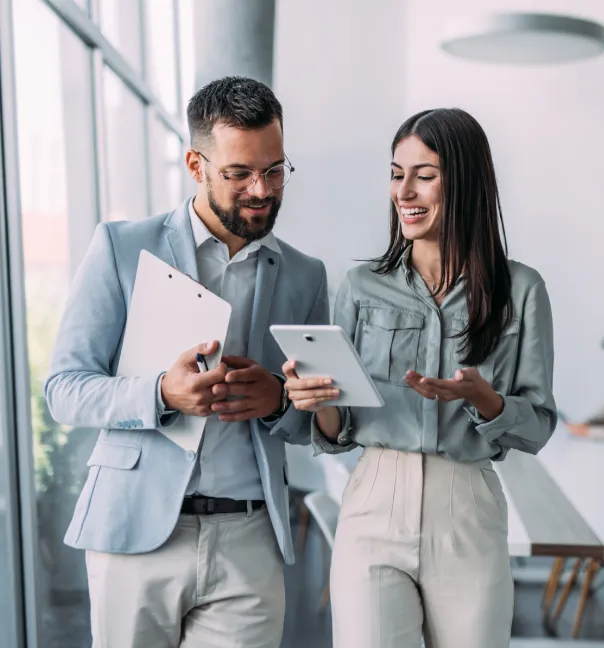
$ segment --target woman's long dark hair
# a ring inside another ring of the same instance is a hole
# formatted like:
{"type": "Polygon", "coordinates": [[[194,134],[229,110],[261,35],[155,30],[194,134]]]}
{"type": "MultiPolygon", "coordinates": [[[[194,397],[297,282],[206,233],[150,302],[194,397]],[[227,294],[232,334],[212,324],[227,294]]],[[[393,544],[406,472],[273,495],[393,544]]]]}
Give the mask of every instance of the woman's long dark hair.
{"type": "MultiPolygon", "coordinates": [[[[468,326],[458,335],[465,338],[463,345],[463,363],[472,366],[482,363],[493,352],[512,316],[511,278],[507,261],[507,245],[492,155],[485,132],[472,116],[460,109],[438,109],[419,113],[407,120],[398,130],[392,144],[392,156],[400,142],[410,136],[415,136],[439,156],[442,192],[440,241],[441,263],[441,278],[439,292],[446,288],[446,293],[450,292],[463,272],[466,282],[466,296],[469,319],[468,326]]],[[[404,251],[411,242],[404,238],[395,205],[391,203],[390,243],[386,254],[374,260],[377,265],[374,271],[384,275],[391,274],[401,263],[404,251]]]]}

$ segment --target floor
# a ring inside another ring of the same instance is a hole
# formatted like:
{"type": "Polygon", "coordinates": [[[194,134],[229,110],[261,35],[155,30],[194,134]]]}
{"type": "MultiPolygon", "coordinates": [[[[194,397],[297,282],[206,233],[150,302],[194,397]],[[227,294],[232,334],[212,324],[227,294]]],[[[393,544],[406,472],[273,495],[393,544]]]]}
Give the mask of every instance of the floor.
{"type": "MultiPolygon", "coordinates": [[[[284,639],[281,648],[331,648],[331,628],[329,608],[324,612],[319,611],[319,603],[324,582],[322,563],[324,557],[322,540],[316,526],[311,524],[304,554],[294,566],[286,568],[286,586],[287,606],[284,639]]],[[[544,635],[540,620],[540,607],[542,587],[535,578],[527,577],[517,584],[513,633],[515,637],[523,637],[511,643],[513,648],[577,648],[581,646],[604,647],[604,573],[598,577],[596,584],[598,590],[589,600],[584,619],[582,638],[591,642],[569,642],[577,594],[573,594],[559,625],[560,641],[543,640],[544,635]]],[[[83,591],[80,597],[41,601],[42,627],[40,648],[90,648],[87,595],[83,591]]],[[[532,559],[525,568],[527,574],[547,570],[549,563],[548,559],[532,559]]],[[[74,554],[74,559],[80,559],[81,553],[74,554]]],[[[294,518],[294,535],[297,529],[294,518]]]]}

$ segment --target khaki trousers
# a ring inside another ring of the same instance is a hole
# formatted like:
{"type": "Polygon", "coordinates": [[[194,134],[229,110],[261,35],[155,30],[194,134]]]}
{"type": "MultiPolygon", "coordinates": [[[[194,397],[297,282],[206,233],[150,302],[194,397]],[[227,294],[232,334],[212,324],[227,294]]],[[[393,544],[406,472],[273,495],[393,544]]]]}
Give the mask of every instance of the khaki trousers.
{"type": "Polygon", "coordinates": [[[152,553],[133,555],[109,554],[88,551],[86,557],[90,593],[93,648],[278,648],[281,641],[285,608],[283,562],[266,509],[262,508],[247,515],[243,513],[202,516],[182,516],[168,542],[152,553]]]}
{"type": "Polygon", "coordinates": [[[346,487],[333,550],[331,580],[334,648],[419,648],[423,633],[426,648],[505,648],[509,646],[513,609],[513,585],[507,543],[507,507],[500,483],[489,460],[468,464],[453,463],[439,457],[368,447],[361,458],[346,487]]]}

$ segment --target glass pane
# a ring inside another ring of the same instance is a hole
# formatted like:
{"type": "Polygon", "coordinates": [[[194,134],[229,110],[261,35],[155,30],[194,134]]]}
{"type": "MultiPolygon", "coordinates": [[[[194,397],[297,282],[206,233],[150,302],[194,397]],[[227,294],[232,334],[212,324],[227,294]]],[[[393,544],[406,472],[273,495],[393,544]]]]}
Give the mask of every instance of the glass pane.
{"type": "Polygon", "coordinates": [[[48,373],[52,348],[68,292],[72,274],[88,244],[96,221],[94,172],[91,73],[92,67],[91,52],[57,17],[42,0],[20,0],[14,3],[17,95],[25,290],[31,391],[32,425],[38,526],[37,557],[41,628],[39,634],[42,648],[80,648],[88,644],[90,635],[86,570],[83,553],[66,547],[63,538],[87,471],[86,461],[96,436],[96,431],[65,428],[52,420],[43,395],[43,383],[48,373]],[[32,43],[36,43],[36,55],[32,57],[32,43]]]}
{"type": "Polygon", "coordinates": [[[139,0],[98,0],[99,4],[100,27],[103,34],[136,70],[141,70],[142,53],[141,40],[141,20],[139,0]]]}
{"type": "Polygon", "coordinates": [[[183,104],[183,121],[186,125],[186,109],[188,102],[194,94],[196,90],[195,73],[195,52],[194,45],[195,41],[194,28],[194,15],[193,0],[180,0],[178,6],[179,28],[180,64],[181,72],[181,92],[183,104]]]}
{"type": "Polygon", "coordinates": [[[108,213],[102,216],[107,220],[132,220],[144,218],[148,215],[145,167],[144,107],[142,103],[111,70],[105,67],[104,76],[105,159],[108,188],[108,213]]]}
{"type": "Polygon", "coordinates": [[[154,215],[172,210],[184,199],[183,192],[183,170],[184,164],[180,139],[175,133],[168,129],[156,117],[151,120],[151,172],[152,210],[154,215]]]}
{"type": "Polygon", "coordinates": [[[145,7],[145,17],[147,29],[147,63],[148,79],[150,84],[168,111],[174,114],[178,111],[177,100],[177,82],[174,5],[173,0],[147,0],[145,7]]]}
{"type": "MultiPolygon", "coordinates": [[[[196,92],[195,69],[195,54],[194,13],[193,0],[179,0],[178,7],[179,33],[178,31],[180,54],[181,82],[182,116],[186,136],[185,149],[190,147],[187,124],[186,113],[188,102],[196,92]]],[[[196,194],[197,186],[187,170],[183,168],[185,196],[196,194]]]]}
{"type": "MultiPolygon", "coordinates": [[[[11,379],[8,359],[10,351],[2,342],[9,337],[4,333],[9,324],[9,315],[10,301],[6,293],[0,289],[0,635],[3,648],[17,648],[17,630],[21,621],[18,609],[17,579],[20,567],[18,559],[15,555],[18,536],[15,532],[17,523],[17,513],[12,503],[16,496],[12,469],[15,464],[14,457],[8,446],[9,438],[14,437],[14,430],[9,428],[10,421],[7,415],[11,407],[8,400],[12,397],[6,387],[11,379]]],[[[4,286],[7,278],[3,273],[7,265],[4,247],[0,247],[0,286],[4,286]]],[[[0,219],[4,218],[2,206],[4,202],[4,187],[2,183],[3,153],[0,147],[0,219]]]]}
{"type": "Polygon", "coordinates": [[[15,571],[19,568],[17,563],[14,559],[14,548],[11,539],[8,507],[9,503],[9,486],[6,469],[10,460],[3,442],[5,431],[0,429],[0,626],[3,644],[11,648],[17,645],[15,611],[13,607],[15,602],[14,581],[15,571]]]}

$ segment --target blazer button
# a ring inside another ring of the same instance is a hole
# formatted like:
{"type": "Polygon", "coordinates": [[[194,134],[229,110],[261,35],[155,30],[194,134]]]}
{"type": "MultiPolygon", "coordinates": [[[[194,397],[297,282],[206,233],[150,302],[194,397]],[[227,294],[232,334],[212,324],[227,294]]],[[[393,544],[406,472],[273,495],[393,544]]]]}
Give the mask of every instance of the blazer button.
{"type": "Polygon", "coordinates": [[[269,257],[268,260],[269,265],[273,266],[275,264],[275,260],[271,257],[269,257]]]}
{"type": "Polygon", "coordinates": [[[192,462],[194,461],[196,457],[196,453],[194,451],[190,450],[188,452],[187,450],[186,456],[189,461],[192,462]]]}

